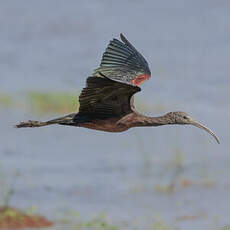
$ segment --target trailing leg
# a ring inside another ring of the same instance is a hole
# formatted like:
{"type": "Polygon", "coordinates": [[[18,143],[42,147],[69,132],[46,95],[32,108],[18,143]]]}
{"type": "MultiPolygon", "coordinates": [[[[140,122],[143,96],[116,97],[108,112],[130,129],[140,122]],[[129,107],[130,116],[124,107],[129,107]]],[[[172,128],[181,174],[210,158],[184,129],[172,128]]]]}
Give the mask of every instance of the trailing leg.
{"type": "Polygon", "coordinates": [[[74,118],[76,115],[76,113],[74,113],[66,116],[51,120],[43,122],[44,121],[34,121],[30,120],[26,122],[21,122],[14,127],[18,128],[33,127],[40,127],[50,125],[56,124],[65,125],[76,125],[76,122],[74,122],[74,118]]]}

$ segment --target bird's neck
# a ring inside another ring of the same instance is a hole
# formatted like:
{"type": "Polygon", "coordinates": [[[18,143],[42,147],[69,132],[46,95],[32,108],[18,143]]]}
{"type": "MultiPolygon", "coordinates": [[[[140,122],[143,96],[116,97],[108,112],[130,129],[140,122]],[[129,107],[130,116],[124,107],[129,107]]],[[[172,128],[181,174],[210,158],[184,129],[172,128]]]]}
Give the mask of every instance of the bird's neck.
{"type": "Polygon", "coordinates": [[[165,115],[157,117],[150,117],[142,115],[137,117],[136,124],[134,125],[139,126],[160,126],[164,125],[173,124],[171,120],[165,115]]]}

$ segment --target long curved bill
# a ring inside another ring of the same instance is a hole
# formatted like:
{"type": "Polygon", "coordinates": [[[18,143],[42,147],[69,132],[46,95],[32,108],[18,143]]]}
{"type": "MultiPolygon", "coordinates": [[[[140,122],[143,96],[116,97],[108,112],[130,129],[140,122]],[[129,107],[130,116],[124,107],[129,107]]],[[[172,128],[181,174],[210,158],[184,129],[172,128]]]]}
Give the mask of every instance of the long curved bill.
{"type": "Polygon", "coordinates": [[[212,131],[208,128],[202,124],[194,120],[192,120],[190,124],[195,126],[199,128],[204,130],[214,137],[218,144],[220,144],[220,142],[216,135],[215,135],[213,131],[212,131]]]}

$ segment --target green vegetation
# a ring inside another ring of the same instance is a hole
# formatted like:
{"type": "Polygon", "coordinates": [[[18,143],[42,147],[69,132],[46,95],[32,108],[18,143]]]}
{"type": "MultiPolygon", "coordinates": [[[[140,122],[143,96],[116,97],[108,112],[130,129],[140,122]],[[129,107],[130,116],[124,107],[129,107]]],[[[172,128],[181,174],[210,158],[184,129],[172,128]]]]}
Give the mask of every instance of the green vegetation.
{"type": "Polygon", "coordinates": [[[27,108],[29,105],[29,110],[30,110],[34,113],[41,115],[49,113],[67,113],[72,112],[77,110],[79,106],[78,98],[75,94],[71,93],[59,92],[53,92],[49,93],[45,92],[29,92],[27,95],[27,99],[28,103],[27,108]]]}
{"type": "Polygon", "coordinates": [[[158,220],[160,221],[156,221],[153,225],[152,230],[178,230],[178,228],[173,228],[175,227],[172,228],[167,225],[169,224],[167,224],[162,220],[158,220]]]}
{"type": "Polygon", "coordinates": [[[12,105],[12,99],[8,94],[4,93],[0,93],[0,106],[4,107],[8,107],[12,105]]]}
{"type": "MultiPolygon", "coordinates": [[[[135,223],[121,222],[114,224],[103,214],[99,215],[96,217],[86,220],[81,218],[78,212],[73,211],[69,212],[68,211],[69,217],[71,219],[66,220],[60,222],[64,224],[70,224],[72,227],[71,223],[74,223],[73,228],[70,229],[77,230],[125,230],[134,229],[136,230],[141,229],[145,229],[145,227],[138,227],[135,223]]],[[[174,227],[170,227],[163,219],[159,218],[155,219],[154,217],[153,224],[147,229],[156,230],[179,230],[178,228],[174,227]]]]}
{"type": "Polygon", "coordinates": [[[98,217],[88,221],[81,221],[76,224],[74,230],[118,230],[118,227],[115,226],[107,222],[104,217],[100,217],[100,216],[98,217]]]}
{"type": "Polygon", "coordinates": [[[57,222],[64,224],[69,224],[72,226],[73,223],[73,227],[70,229],[77,230],[114,230],[125,229],[123,228],[119,228],[113,224],[109,222],[109,221],[104,214],[101,214],[93,218],[86,219],[81,217],[78,211],[68,211],[68,217],[57,222]]]}
{"type": "Polygon", "coordinates": [[[0,108],[5,108],[18,109],[23,110],[27,112],[34,113],[39,115],[43,115],[53,113],[70,113],[78,110],[79,106],[78,98],[77,93],[57,92],[45,92],[31,91],[31,92],[9,95],[6,93],[1,93],[0,91],[0,108]]]}

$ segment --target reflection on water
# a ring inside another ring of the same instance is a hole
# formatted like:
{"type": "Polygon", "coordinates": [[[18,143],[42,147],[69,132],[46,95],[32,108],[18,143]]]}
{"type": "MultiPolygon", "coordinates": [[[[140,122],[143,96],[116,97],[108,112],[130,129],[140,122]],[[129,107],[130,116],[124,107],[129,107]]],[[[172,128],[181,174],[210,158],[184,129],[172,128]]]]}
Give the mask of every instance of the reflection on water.
{"type": "MultiPolygon", "coordinates": [[[[0,106],[1,143],[0,147],[1,165],[10,176],[16,171],[20,171],[20,176],[15,183],[15,193],[11,201],[12,205],[19,207],[38,206],[41,213],[53,218],[63,217],[68,210],[76,210],[84,217],[94,217],[106,212],[112,222],[119,223],[126,220],[129,226],[135,226],[141,229],[151,229],[157,218],[161,218],[173,226],[177,226],[181,229],[208,229],[216,225],[220,227],[229,224],[229,160],[228,127],[230,86],[229,73],[229,55],[230,51],[228,23],[230,18],[229,11],[230,4],[226,1],[168,1],[160,2],[155,1],[140,3],[136,1],[131,2],[111,1],[77,2],[72,0],[67,3],[63,1],[31,1],[21,0],[13,4],[8,1],[2,2],[0,9],[1,42],[0,65],[1,70],[0,85],[1,95],[19,95],[29,91],[76,91],[76,96],[85,83],[85,79],[97,66],[108,41],[123,32],[128,38],[145,56],[152,70],[152,78],[144,84],[142,92],[137,96],[138,100],[150,106],[140,108],[148,114],[159,114],[164,112],[181,110],[186,112],[212,129],[220,137],[221,145],[217,145],[209,135],[195,128],[178,126],[154,128],[136,128],[120,134],[106,133],[71,127],[49,127],[45,128],[17,130],[11,127],[20,120],[40,119],[39,115],[32,115],[24,110],[21,105],[14,109],[6,106],[0,106]],[[151,109],[151,105],[160,105],[158,109],[151,109]]],[[[14,103],[8,98],[4,98],[4,103],[14,103]]],[[[52,117],[47,115],[44,119],[52,117]]]]}

